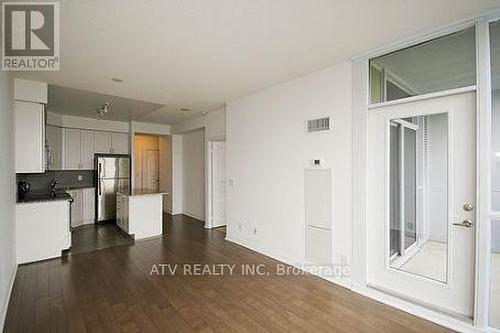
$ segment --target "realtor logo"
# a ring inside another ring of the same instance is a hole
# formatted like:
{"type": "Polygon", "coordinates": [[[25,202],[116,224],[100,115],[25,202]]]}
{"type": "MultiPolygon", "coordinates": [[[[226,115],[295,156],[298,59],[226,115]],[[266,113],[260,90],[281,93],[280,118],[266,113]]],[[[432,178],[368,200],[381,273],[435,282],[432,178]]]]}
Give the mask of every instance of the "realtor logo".
{"type": "Polygon", "coordinates": [[[2,69],[5,71],[59,71],[59,3],[33,2],[4,2],[2,5],[3,24],[2,29],[3,36],[2,51],[2,69]]]}

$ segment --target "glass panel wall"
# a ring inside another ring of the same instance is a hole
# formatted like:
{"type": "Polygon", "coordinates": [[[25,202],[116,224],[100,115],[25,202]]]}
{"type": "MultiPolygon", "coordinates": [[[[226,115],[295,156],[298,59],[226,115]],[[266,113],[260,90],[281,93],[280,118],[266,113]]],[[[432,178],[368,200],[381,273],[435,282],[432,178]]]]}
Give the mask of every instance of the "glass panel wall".
{"type": "Polygon", "coordinates": [[[492,142],[491,146],[492,150],[492,181],[491,185],[492,189],[491,204],[494,215],[499,217],[492,218],[491,233],[492,254],[491,257],[491,278],[490,311],[490,326],[496,328],[500,328],[500,21],[490,23],[491,58],[492,98],[492,142]]]}
{"type": "Polygon", "coordinates": [[[471,28],[397,51],[370,60],[370,97],[371,103],[378,103],[457,88],[471,86],[476,84],[476,72],[475,27],[471,28]]]}
{"type": "Polygon", "coordinates": [[[447,282],[448,224],[448,114],[434,114],[401,119],[394,119],[390,121],[390,159],[389,163],[390,173],[390,230],[388,230],[390,241],[389,255],[391,268],[396,269],[442,282],[447,282]]]}

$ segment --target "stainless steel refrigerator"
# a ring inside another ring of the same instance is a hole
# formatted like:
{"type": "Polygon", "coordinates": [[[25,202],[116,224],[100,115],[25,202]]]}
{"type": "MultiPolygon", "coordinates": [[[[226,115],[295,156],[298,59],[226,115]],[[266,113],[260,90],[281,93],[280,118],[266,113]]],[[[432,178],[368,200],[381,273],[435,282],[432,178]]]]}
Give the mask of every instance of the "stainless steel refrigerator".
{"type": "Polygon", "coordinates": [[[112,220],[116,218],[116,191],[122,191],[128,193],[130,188],[130,155],[101,154],[95,154],[96,185],[96,223],[112,220]]]}

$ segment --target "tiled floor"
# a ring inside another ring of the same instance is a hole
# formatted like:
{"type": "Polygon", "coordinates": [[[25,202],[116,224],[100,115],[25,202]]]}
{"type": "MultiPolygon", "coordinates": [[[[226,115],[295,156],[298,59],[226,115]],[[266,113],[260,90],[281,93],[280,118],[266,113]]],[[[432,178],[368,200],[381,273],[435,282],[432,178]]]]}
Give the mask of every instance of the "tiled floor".
{"type": "Polygon", "coordinates": [[[446,282],[447,252],[447,245],[448,244],[434,241],[426,241],[420,248],[400,269],[404,271],[412,273],[436,280],[446,282]]]}
{"type": "Polygon", "coordinates": [[[70,251],[71,254],[75,254],[86,253],[98,250],[116,246],[129,245],[134,243],[134,240],[119,230],[118,226],[112,222],[107,224],[99,225],[86,225],[75,228],[72,233],[72,247],[70,251]]]}

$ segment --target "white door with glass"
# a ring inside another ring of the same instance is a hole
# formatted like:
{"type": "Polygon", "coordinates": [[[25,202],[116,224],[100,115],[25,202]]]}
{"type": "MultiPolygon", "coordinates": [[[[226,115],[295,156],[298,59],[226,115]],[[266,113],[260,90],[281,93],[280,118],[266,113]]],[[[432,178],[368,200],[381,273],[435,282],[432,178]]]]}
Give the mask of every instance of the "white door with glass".
{"type": "Polygon", "coordinates": [[[463,317],[472,317],[474,300],[475,207],[476,195],[476,107],[475,92],[454,95],[376,108],[369,111],[368,170],[368,284],[412,301],[463,317]]]}

